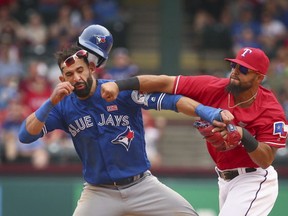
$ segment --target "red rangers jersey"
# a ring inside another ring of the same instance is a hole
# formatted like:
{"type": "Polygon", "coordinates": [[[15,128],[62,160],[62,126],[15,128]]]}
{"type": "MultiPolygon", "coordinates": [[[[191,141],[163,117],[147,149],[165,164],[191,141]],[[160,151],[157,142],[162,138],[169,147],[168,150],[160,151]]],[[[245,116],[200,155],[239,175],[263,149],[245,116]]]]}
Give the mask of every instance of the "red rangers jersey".
{"type": "MultiPolygon", "coordinates": [[[[228,93],[225,89],[229,82],[229,78],[220,78],[206,75],[208,76],[178,76],[175,80],[173,91],[174,94],[180,94],[191,98],[205,105],[211,106],[228,110],[233,114],[235,118],[232,123],[241,127],[245,128],[260,142],[264,142],[274,147],[279,148],[285,147],[287,134],[285,113],[283,109],[272,92],[261,86],[259,87],[256,99],[250,107],[242,108],[237,106],[233,108],[228,108],[228,93]]],[[[207,147],[210,154],[219,169],[223,170],[241,167],[259,167],[250,158],[248,154],[242,145],[237,146],[235,149],[224,152],[219,152],[207,142],[207,147]]],[[[234,105],[234,101],[233,96],[230,97],[230,107],[234,105]]]]}

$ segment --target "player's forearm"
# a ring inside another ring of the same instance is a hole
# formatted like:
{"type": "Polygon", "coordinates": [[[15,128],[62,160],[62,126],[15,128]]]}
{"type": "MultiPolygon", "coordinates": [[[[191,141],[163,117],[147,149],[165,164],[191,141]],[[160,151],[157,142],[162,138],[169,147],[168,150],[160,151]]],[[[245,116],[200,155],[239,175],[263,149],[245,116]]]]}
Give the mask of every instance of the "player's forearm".
{"type": "Polygon", "coordinates": [[[20,128],[19,135],[19,140],[24,143],[28,143],[32,142],[36,140],[41,136],[41,132],[47,118],[50,112],[54,105],[52,103],[50,99],[48,99],[42,106],[29,116],[26,119],[22,124],[20,128]]]}
{"type": "Polygon", "coordinates": [[[253,151],[254,152],[249,153],[250,158],[254,161],[253,162],[260,166],[261,168],[265,169],[269,167],[273,162],[275,157],[276,149],[275,149],[264,143],[259,142],[258,148],[253,151]]]}
{"type": "Polygon", "coordinates": [[[213,122],[213,120],[222,121],[221,112],[223,110],[208,106],[205,106],[194,100],[183,96],[183,97],[180,98],[176,105],[177,107],[178,112],[180,112],[190,116],[199,116],[200,118],[209,122],[212,124],[213,122]]]}
{"type": "Polygon", "coordinates": [[[276,148],[271,147],[268,145],[264,143],[258,142],[245,128],[237,127],[240,131],[241,137],[242,135],[241,142],[242,144],[253,161],[255,163],[259,166],[264,169],[270,166],[274,160],[276,151],[276,148]]]}
{"type": "Polygon", "coordinates": [[[151,92],[155,92],[172,93],[174,84],[175,76],[159,75],[139,75],[141,76],[137,76],[139,80],[140,86],[140,91],[151,93],[151,92]]]}
{"type": "Polygon", "coordinates": [[[43,127],[44,123],[39,121],[36,117],[34,113],[32,113],[26,120],[22,122],[18,135],[20,142],[25,143],[30,143],[36,140],[41,137],[41,131],[43,127]]]}
{"type": "Polygon", "coordinates": [[[134,77],[123,80],[119,80],[115,81],[118,87],[119,91],[128,90],[138,90],[144,92],[150,93],[155,92],[168,93],[172,93],[174,82],[175,77],[163,75],[158,76],[156,75],[142,75],[140,76],[134,77]]]}
{"type": "Polygon", "coordinates": [[[176,105],[177,107],[178,112],[180,112],[187,115],[197,117],[197,114],[195,112],[196,107],[201,104],[196,101],[192,100],[191,100],[185,97],[181,97],[177,103],[176,105]]]}
{"type": "Polygon", "coordinates": [[[33,135],[37,135],[41,132],[43,127],[45,123],[40,121],[36,116],[35,113],[32,113],[31,115],[26,118],[26,129],[29,134],[33,135]]]}

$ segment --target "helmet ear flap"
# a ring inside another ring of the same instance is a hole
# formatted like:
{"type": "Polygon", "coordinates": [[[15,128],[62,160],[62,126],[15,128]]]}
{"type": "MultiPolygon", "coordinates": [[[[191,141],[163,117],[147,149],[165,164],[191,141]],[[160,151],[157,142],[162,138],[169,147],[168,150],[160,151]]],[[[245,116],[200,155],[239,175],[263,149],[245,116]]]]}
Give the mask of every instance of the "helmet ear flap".
{"type": "Polygon", "coordinates": [[[106,60],[105,58],[100,57],[98,60],[97,65],[96,63],[96,67],[100,67],[106,60]]]}

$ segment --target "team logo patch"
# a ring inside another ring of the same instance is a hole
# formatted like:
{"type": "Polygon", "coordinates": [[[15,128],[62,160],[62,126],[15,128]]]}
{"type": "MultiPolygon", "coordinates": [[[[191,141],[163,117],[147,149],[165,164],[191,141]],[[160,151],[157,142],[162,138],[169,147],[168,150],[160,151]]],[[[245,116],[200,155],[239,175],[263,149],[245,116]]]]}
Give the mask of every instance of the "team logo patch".
{"type": "Polygon", "coordinates": [[[106,41],[106,37],[105,36],[101,36],[97,35],[95,36],[96,38],[96,42],[97,44],[101,43],[105,43],[106,41]]]}
{"type": "Polygon", "coordinates": [[[116,105],[109,105],[111,106],[107,106],[107,111],[109,112],[113,111],[117,111],[118,110],[118,106],[116,105]]]}
{"type": "Polygon", "coordinates": [[[274,124],[273,131],[273,135],[279,135],[279,137],[284,138],[288,137],[287,136],[288,129],[288,125],[284,125],[286,124],[283,122],[275,122],[274,124]]]}
{"type": "Polygon", "coordinates": [[[118,135],[115,139],[111,141],[114,144],[119,144],[123,145],[126,149],[128,152],[131,143],[134,138],[134,132],[135,131],[131,130],[130,126],[127,126],[126,130],[122,133],[118,135]]]}
{"type": "Polygon", "coordinates": [[[151,94],[144,93],[139,91],[134,90],[133,92],[132,90],[131,96],[132,100],[136,103],[139,104],[143,104],[147,106],[148,106],[148,101],[150,97],[151,94]]]}

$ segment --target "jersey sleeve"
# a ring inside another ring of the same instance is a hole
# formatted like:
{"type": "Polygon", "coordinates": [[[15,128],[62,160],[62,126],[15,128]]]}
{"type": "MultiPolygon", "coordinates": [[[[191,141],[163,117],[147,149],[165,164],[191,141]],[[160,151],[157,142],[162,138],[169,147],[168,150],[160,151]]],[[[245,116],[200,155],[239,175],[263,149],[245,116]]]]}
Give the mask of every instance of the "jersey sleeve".
{"type": "Polygon", "coordinates": [[[227,85],[229,81],[229,79],[225,78],[220,78],[208,75],[196,76],[176,76],[173,88],[173,94],[177,94],[192,98],[193,99],[203,104],[212,103],[210,102],[218,99],[216,98],[221,98],[223,95],[223,91],[219,91],[219,89],[221,89],[227,85]]]}
{"type": "Polygon", "coordinates": [[[259,125],[262,125],[261,129],[259,128],[260,131],[256,131],[256,139],[261,142],[265,142],[271,146],[278,148],[282,148],[286,146],[286,142],[288,129],[288,126],[286,121],[284,112],[278,104],[273,104],[275,105],[270,107],[272,108],[266,110],[263,114],[261,122],[259,125]]]}
{"type": "Polygon", "coordinates": [[[132,91],[131,96],[131,97],[134,102],[134,103],[139,104],[142,108],[147,110],[150,109],[154,109],[158,111],[163,110],[172,110],[178,112],[176,104],[182,96],[180,95],[174,95],[163,93],[153,93],[149,94],[145,93],[142,93],[138,91],[132,91]]]}
{"type": "Polygon", "coordinates": [[[53,108],[49,114],[47,120],[46,120],[44,125],[42,129],[42,131],[43,135],[47,134],[47,133],[52,131],[56,129],[60,129],[65,131],[68,132],[67,127],[65,127],[65,124],[60,111],[61,108],[58,106],[57,106],[53,108]]]}

